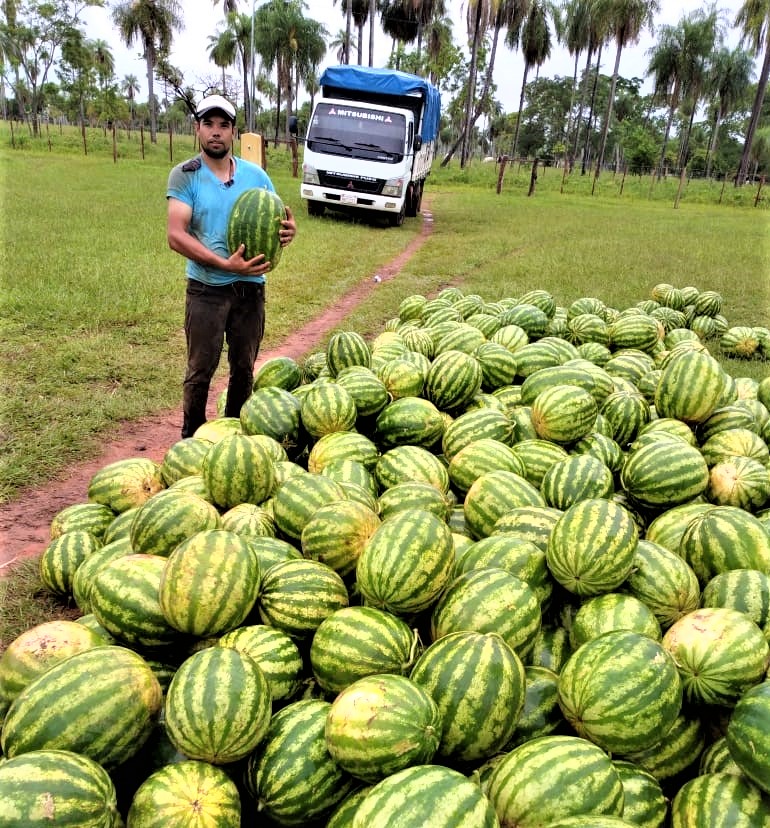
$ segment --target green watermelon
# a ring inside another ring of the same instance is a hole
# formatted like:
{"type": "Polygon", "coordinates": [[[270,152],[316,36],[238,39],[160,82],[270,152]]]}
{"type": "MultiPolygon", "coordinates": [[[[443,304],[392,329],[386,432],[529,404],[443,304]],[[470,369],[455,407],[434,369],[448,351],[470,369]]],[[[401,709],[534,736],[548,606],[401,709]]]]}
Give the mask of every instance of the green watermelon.
{"type": "Polygon", "coordinates": [[[738,700],[732,712],[725,736],[726,743],[730,756],[744,775],[766,793],[770,795],[770,746],[768,742],[770,731],[770,681],[766,680],[748,689],[738,700]]]}
{"type": "Polygon", "coordinates": [[[759,790],[751,782],[729,773],[712,773],[689,779],[679,788],[671,804],[671,828],[694,828],[705,825],[728,825],[732,828],[768,828],[770,824],[770,805],[759,790]]]}
{"type": "Polygon", "coordinates": [[[264,188],[250,188],[242,193],[235,201],[228,216],[226,237],[228,250],[232,254],[236,252],[240,245],[244,245],[243,257],[248,260],[264,253],[264,262],[269,262],[271,271],[279,264],[282,251],[279,234],[281,223],[286,217],[285,208],[281,199],[275,192],[264,188]]]}

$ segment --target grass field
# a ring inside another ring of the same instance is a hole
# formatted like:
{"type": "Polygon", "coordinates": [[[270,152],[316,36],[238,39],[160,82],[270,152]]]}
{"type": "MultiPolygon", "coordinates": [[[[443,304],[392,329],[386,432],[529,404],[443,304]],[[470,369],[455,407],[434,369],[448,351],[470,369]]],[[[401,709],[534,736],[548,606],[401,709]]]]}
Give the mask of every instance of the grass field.
{"type": "MultiPolygon", "coordinates": [[[[125,421],[179,404],[184,363],[182,325],[183,261],[166,247],[164,186],[170,163],[167,142],[147,147],[144,160],[125,138],[114,164],[109,137],[92,130],[87,156],[72,131],[49,153],[45,136],[11,151],[6,123],[0,123],[0,172],[3,176],[0,295],[0,504],[24,488],[44,482],[71,463],[95,455],[125,421]]],[[[529,168],[510,167],[498,196],[495,166],[477,163],[462,171],[456,164],[434,170],[424,201],[434,218],[432,236],[395,280],[383,282],[367,303],[355,310],[343,325],[370,335],[379,331],[409,293],[431,295],[450,284],[492,300],[541,286],[563,306],[582,296],[595,296],[620,309],[647,298],[654,284],[664,282],[720,291],[730,324],[770,324],[770,218],[766,199],[754,208],[755,188],[722,190],[718,183],[688,181],[677,209],[673,207],[678,181],[664,181],[652,188],[650,180],[603,175],[592,197],[590,177],[563,180],[560,169],[541,170],[534,196],[528,199],[529,168]]],[[[269,280],[266,349],[280,341],[399,253],[419,232],[421,219],[409,219],[400,230],[328,216],[309,220],[300,200],[286,150],[270,150],[267,167],[281,196],[295,209],[300,233],[269,280]]],[[[0,642],[60,609],[40,594],[34,564],[0,581],[0,642]]],[[[730,373],[760,378],[768,373],[768,363],[724,361],[730,373]]],[[[193,154],[190,135],[174,140],[174,162],[193,154]]]]}

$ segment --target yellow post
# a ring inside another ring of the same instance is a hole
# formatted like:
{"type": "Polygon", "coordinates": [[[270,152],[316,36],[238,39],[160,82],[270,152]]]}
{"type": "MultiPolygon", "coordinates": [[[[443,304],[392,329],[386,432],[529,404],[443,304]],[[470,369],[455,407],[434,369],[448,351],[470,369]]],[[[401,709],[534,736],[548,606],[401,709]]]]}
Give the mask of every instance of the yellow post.
{"type": "Polygon", "coordinates": [[[262,135],[254,133],[243,133],[240,140],[241,142],[240,156],[244,159],[257,164],[265,169],[265,156],[264,139],[262,135]]]}

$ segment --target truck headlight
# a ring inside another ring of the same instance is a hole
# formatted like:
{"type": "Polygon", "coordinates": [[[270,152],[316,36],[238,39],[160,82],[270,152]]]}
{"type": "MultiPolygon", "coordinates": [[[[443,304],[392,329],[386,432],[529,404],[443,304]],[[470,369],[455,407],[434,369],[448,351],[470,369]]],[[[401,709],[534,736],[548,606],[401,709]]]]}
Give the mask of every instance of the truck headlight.
{"type": "Polygon", "coordinates": [[[404,184],[403,178],[388,179],[382,189],[382,196],[401,197],[404,184]]]}
{"type": "Polygon", "coordinates": [[[316,169],[308,164],[303,165],[303,183],[315,185],[320,185],[319,177],[316,169]]]}

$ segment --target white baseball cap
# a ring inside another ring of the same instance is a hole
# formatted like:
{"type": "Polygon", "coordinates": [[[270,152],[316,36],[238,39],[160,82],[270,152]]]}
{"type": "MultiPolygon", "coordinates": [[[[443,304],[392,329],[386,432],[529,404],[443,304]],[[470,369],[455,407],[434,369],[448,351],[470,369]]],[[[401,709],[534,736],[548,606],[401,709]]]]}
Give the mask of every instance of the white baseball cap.
{"type": "Polygon", "coordinates": [[[196,118],[201,119],[208,113],[214,110],[219,110],[225,114],[228,118],[234,122],[236,118],[236,111],[233,105],[227,99],[220,95],[212,95],[206,97],[201,101],[196,110],[196,118]]]}

